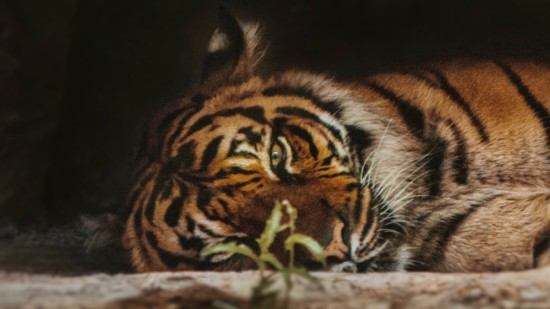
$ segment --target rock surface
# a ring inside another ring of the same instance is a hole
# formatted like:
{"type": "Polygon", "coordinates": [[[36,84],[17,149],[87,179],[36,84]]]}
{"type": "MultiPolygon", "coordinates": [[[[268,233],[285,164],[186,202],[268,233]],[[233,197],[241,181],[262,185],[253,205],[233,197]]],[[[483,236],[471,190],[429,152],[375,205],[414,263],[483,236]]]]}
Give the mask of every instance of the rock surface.
{"type": "MultiPolygon", "coordinates": [[[[488,274],[383,273],[359,274],[314,273],[320,280],[320,285],[298,281],[290,296],[290,308],[480,308],[550,308],[550,268],[529,271],[488,274]]],[[[173,272],[137,274],[96,274],[73,276],[60,276],[48,274],[37,274],[0,272],[0,308],[209,308],[216,299],[233,304],[239,308],[248,308],[251,288],[258,280],[258,272],[173,272]]]]}

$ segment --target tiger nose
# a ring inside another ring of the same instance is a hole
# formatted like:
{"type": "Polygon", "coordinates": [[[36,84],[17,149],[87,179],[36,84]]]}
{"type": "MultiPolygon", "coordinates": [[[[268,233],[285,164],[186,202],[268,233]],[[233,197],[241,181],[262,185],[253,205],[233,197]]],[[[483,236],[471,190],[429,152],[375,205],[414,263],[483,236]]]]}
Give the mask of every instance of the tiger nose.
{"type": "Polygon", "coordinates": [[[347,239],[349,235],[348,227],[343,221],[339,219],[334,223],[332,231],[332,237],[330,241],[323,251],[327,259],[327,266],[329,270],[336,265],[339,265],[346,262],[350,260],[350,253],[347,239]]]}

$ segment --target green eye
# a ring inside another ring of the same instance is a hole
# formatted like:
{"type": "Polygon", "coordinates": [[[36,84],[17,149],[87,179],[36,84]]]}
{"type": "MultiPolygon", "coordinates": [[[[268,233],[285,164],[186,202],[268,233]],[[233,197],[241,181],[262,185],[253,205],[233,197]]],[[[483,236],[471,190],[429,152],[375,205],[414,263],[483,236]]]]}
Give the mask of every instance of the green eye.
{"type": "Polygon", "coordinates": [[[284,162],[286,155],[283,145],[278,141],[277,141],[272,145],[270,153],[271,165],[274,170],[275,170],[279,169],[281,164],[284,162]]]}

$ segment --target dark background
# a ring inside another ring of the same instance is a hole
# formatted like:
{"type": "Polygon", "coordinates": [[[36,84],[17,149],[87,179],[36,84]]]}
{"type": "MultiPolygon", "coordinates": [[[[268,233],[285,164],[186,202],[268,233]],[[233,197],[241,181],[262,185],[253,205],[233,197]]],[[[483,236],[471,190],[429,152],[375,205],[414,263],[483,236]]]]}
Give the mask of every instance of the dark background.
{"type": "MultiPolygon", "coordinates": [[[[133,155],[145,121],[168,100],[192,90],[198,78],[206,44],[215,27],[217,11],[222,1],[184,1],[179,0],[155,1],[0,0],[0,220],[10,218],[20,223],[70,218],[80,212],[95,212],[115,209],[123,203],[131,172],[133,155]]],[[[403,64],[435,58],[461,56],[513,55],[545,57],[550,53],[550,1],[537,0],[452,1],[430,0],[373,0],[351,1],[305,0],[249,1],[223,1],[226,7],[242,18],[262,21],[270,47],[261,70],[265,72],[294,68],[329,73],[337,77],[348,78],[403,64]]]]}

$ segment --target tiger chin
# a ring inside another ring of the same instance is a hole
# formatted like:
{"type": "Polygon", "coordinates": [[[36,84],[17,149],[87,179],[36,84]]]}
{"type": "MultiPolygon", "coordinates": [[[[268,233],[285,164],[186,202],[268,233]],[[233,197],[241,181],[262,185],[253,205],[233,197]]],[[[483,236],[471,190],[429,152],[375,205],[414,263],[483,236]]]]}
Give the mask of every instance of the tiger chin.
{"type": "MultiPolygon", "coordinates": [[[[150,122],[141,147],[133,185],[128,197],[129,215],[122,240],[136,271],[179,270],[241,270],[254,268],[252,261],[245,257],[228,254],[200,257],[200,251],[209,245],[224,242],[236,242],[257,251],[256,242],[276,201],[287,200],[298,209],[297,231],[315,238],[324,248],[331,271],[429,271],[462,272],[520,270],[550,265],[550,66],[541,63],[458,60],[372,76],[360,81],[340,82],[322,75],[294,71],[260,77],[254,72],[264,53],[259,25],[239,21],[224,10],[220,10],[218,25],[209,43],[200,84],[194,94],[169,104],[150,122]]],[[[304,250],[295,262],[315,270],[319,265],[304,250]]],[[[282,239],[277,239],[271,248],[283,262],[286,256],[282,239]]]]}

